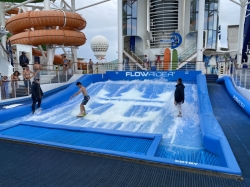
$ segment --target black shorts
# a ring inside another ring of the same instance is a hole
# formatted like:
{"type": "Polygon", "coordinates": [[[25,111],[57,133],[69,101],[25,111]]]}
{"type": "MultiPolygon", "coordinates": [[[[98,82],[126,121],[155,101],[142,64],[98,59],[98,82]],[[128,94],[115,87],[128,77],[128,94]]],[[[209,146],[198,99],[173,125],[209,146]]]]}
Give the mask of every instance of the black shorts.
{"type": "Polygon", "coordinates": [[[88,95],[86,96],[84,96],[84,98],[81,104],[84,105],[86,105],[88,102],[90,98],[90,96],[88,95]]]}

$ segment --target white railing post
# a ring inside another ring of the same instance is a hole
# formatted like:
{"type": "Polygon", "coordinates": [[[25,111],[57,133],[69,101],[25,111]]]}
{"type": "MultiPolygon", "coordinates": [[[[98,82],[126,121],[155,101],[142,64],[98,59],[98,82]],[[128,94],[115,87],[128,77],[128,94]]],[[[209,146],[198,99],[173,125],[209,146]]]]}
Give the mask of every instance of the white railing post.
{"type": "Polygon", "coordinates": [[[60,75],[59,77],[60,72],[59,70],[58,77],[58,83],[60,83],[60,75]]]}
{"type": "Polygon", "coordinates": [[[247,70],[245,70],[245,75],[244,88],[246,88],[247,78],[247,70]]]}
{"type": "Polygon", "coordinates": [[[238,82],[237,70],[235,72],[236,80],[236,84],[237,86],[238,82]]]}

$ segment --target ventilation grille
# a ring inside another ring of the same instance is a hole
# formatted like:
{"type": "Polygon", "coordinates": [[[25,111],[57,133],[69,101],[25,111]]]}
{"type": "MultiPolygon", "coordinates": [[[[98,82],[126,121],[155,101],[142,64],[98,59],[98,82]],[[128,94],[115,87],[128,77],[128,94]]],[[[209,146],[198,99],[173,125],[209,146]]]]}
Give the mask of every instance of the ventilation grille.
{"type": "Polygon", "coordinates": [[[171,43],[163,42],[160,41],[163,40],[170,40],[171,38],[170,34],[178,30],[178,1],[174,0],[166,0],[162,1],[156,0],[151,0],[150,11],[150,28],[152,35],[151,39],[150,37],[150,42],[151,48],[164,48],[171,47],[171,43]]]}

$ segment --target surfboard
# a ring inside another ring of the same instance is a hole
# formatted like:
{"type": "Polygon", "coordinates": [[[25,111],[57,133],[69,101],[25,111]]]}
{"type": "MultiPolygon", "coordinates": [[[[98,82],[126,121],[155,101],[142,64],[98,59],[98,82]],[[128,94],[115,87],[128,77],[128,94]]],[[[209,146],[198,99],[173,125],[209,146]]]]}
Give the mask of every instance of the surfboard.
{"type": "Polygon", "coordinates": [[[171,52],[169,48],[166,48],[164,53],[163,68],[165,71],[170,69],[171,59],[171,52]]]}
{"type": "Polygon", "coordinates": [[[172,70],[176,70],[178,67],[178,52],[175,48],[172,52],[172,70]]]}
{"type": "Polygon", "coordinates": [[[88,114],[84,115],[85,114],[81,115],[77,115],[77,117],[84,117],[88,114]]]}

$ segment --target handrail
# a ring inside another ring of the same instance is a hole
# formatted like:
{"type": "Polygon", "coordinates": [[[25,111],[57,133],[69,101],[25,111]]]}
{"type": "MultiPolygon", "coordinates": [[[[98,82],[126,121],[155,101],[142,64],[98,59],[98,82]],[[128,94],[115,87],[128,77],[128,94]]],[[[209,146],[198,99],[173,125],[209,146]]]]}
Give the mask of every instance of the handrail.
{"type": "Polygon", "coordinates": [[[197,44],[195,43],[189,47],[180,54],[179,55],[178,57],[180,62],[182,62],[193,55],[194,54],[196,53],[197,49],[197,44]]]}
{"type": "Polygon", "coordinates": [[[4,52],[9,56],[8,52],[7,51],[4,47],[2,43],[0,42],[1,47],[4,52]]]}

